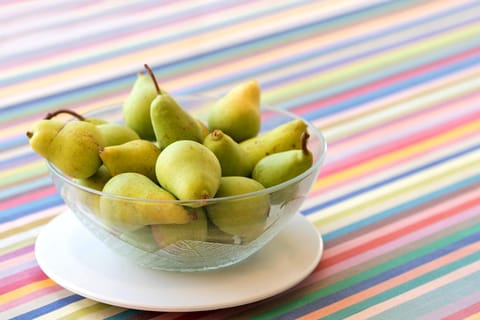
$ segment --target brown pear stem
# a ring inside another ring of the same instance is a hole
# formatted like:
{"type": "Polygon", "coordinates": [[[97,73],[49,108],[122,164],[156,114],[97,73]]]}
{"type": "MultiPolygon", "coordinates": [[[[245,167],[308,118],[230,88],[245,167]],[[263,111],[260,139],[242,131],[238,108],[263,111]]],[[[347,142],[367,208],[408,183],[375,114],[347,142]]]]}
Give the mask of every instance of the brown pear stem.
{"type": "Polygon", "coordinates": [[[145,69],[146,69],[153,81],[157,92],[158,94],[162,94],[161,93],[158,83],[154,74],[152,70],[149,66],[148,64],[144,64],[145,69]]]}
{"type": "Polygon", "coordinates": [[[69,114],[77,118],[78,120],[83,121],[85,120],[85,117],[72,110],[66,109],[60,109],[53,112],[47,114],[44,118],[46,120],[52,119],[54,117],[60,114],[64,113],[69,114]]]}
{"type": "Polygon", "coordinates": [[[309,133],[306,131],[305,130],[302,134],[301,139],[301,145],[303,153],[306,155],[310,154],[310,151],[308,149],[308,145],[307,145],[309,137],[310,137],[309,133]]]}

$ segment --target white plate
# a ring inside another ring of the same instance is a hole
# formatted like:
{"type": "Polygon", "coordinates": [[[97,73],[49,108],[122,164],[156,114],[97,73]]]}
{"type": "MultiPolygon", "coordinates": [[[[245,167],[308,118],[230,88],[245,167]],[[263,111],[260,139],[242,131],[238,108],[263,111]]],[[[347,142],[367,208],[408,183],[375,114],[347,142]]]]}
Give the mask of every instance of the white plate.
{"type": "Polygon", "coordinates": [[[114,252],[93,236],[76,218],[72,213],[67,211],[53,219],[41,232],[36,241],[35,248],[36,258],[41,269],[53,280],[61,286],[75,293],[100,302],[128,308],[155,311],[197,311],[217,309],[236,306],[253,302],[275,295],[296,285],[311,273],[320,260],[323,250],[322,238],[312,224],[298,213],[286,228],[262,249],[247,259],[235,265],[218,270],[195,272],[172,272],[149,269],[139,266],[114,252]]]}

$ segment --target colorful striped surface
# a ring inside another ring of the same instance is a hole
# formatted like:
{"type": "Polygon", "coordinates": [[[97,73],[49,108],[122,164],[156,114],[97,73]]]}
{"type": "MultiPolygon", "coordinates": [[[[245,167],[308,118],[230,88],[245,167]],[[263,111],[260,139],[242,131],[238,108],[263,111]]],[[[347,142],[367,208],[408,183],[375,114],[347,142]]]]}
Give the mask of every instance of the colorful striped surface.
{"type": "Polygon", "coordinates": [[[398,1],[216,1],[20,1],[0,1],[0,319],[319,319],[480,319],[480,2],[471,0],[398,1]],[[220,94],[242,80],[257,78],[262,88],[264,102],[300,115],[322,130],[329,144],[325,164],[301,211],[322,233],[326,246],[322,260],[311,275],[288,292],[249,305],[207,312],[165,313],[130,310],[93,301],[63,289],[45,275],[34,260],[34,245],[37,235],[50,220],[65,210],[65,205],[50,180],[44,161],[30,150],[24,131],[51,110],[66,107],[82,112],[122,102],[144,62],[152,66],[163,86],[173,93],[220,94]]]}

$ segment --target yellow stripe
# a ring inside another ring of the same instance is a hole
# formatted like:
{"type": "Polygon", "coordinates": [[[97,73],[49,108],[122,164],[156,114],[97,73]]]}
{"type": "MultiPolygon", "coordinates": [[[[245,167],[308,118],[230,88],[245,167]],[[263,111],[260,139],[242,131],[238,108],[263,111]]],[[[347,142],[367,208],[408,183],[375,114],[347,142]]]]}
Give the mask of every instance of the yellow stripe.
{"type": "Polygon", "coordinates": [[[341,171],[337,173],[322,177],[313,185],[313,190],[324,188],[329,186],[349,179],[362,174],[367,171],[371,171],[388,165],[394,162],[398,161],[434,147],[441,144],[445,144],[454,139],[479,131],[480,127],[480,120],[476,120],[465,125],[434,137],[404,148],[373,159],[368,161],[341,171]]]}
{"type": "Polygon", "coordinates": [[[27,295],[35,291],[41,290],[41,289],[49,287],[56,286],[56,283],[49,279],[39,281],[29,284],[22,287],[9,292],[1,296],[0,297],[0,304],[3,304],[17,299],[27,295]]]}

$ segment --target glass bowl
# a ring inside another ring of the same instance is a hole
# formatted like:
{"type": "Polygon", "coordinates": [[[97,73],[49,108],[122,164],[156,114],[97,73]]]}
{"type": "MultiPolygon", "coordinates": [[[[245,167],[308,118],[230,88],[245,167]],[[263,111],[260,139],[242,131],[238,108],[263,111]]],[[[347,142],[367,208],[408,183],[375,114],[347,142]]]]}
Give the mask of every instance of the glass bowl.
{"type": "MultiPolygon", "coordinates": [[[[276,236],[298,211],[317,177],[326,153],[326,142],[321,132],[312,124],[304,120],[308,127],[309,138],[308,147],[313,155],[313,165],[307,171],[288,181],[256,192],[227,197],[188,201],[172,200],[154,200],[124,197],[105,193],[84,186],[64,174],[51,163],[47,161],[47,166],[55,186],[68,207],[88,230],[115,252],[144,267],[169,271],[198,271],[222,268],[240,262],[258,251],[276,236]],[[192,219],[187,229],[173,225],[141,224],[129,224],[119,220],[115,212],[105,212],[105,207],[101,202],[110,204],[109,208],[135,208],[135,210],[154,210],[156,206],[172,205],[184,207],[192,219]],[[235,234],[222,231],[208,218],[208,213],[212,211],[232,210],[237,214],[247,213],[259,203],[267,207],[266,219],[260,223],[255,221],[242,227],[252,231],[247,234],[235,234]]],[[[261,105],[262,122],[261,133],[300,117],[289,112],[261,105]]],[[[208,104],[215,98],[198,96],[175,97],[182,107],[198,118],[205,120],[208,104]]],[[[122,123],[122,106],[109,106],[88,114],[88,117],[99,118],[118,123],[122,123]]]]}

